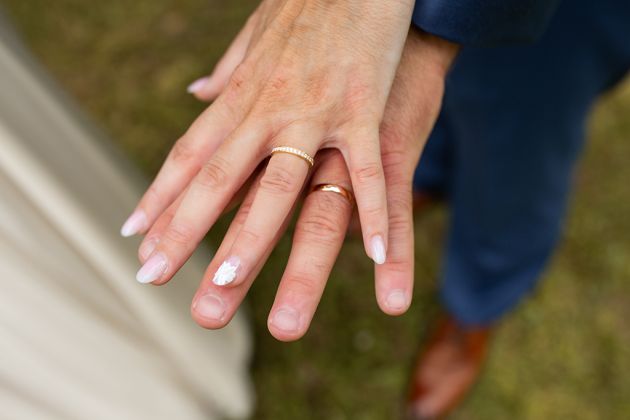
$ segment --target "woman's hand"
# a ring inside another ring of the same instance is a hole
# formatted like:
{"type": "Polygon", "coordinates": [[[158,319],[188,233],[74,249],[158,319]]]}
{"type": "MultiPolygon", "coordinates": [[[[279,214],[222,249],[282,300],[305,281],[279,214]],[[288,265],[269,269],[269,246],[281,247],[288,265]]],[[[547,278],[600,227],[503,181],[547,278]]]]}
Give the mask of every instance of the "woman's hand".
{"type": "MultiPolygon", "coordinates": [[[[163,167],[123,230],[123,234],[144,233],[176,199],[182,190],[187,189],[152,256],[139,273],[138,280],[160,284],[168,281],[187,259],[239,189],[275,146],[289,146],[300,149],[313,156],[322,148],[335,148],[340,151],[349,170],[360,216],[366,252],[380,265],[386,260],[388,229],[387,204],[378,130],[408,29],[413,1],[342,0],[334,1],[306,0],[265,0],[248,23],[237,44],[247,45],[246,51],[230,55],[226,67],[242,58],[215,102],[195,121],[187,132],[175,145],[163,167]]],[[[307,177],[309,168],[300,158],[286,154],[275,154],[269,161],[248,214],[225,256],[238,266],[238,274],[231,285],[238,285],[254,271],[257,264],[269,249],[283,222],[293,207],[307,177]]]]}
{"type": "MultiPolygon", "coordinates": [[[[403,55],[387,105],[381,130],[381,149],[388,192],[389,239],[390,249],[387,261],[376,269],[376,294],[379,305],[384,312],[393,315],[404,313],[410,304],[414,277],[413,226],[411,184],[413,173],[422,149],[439,111],[445,74],[457,50],[455,46],[432,36],[413,30],[409,33],[403,55]]],[[[300,338],[307,330],[343,241],[351,212],[350,203],[341,196],[330,192],[315,191],[307,196],[297,223],[290,258],[282,279],[269,319],[269,329],[276,338],[287,341],[300,338]]],[[[193,317],[201,325],[208,328],[220,328],[227,324],[237,309],[271,250],[272,245],[238,287],[226,288],[215,284],[211,281],[248,216],[259,184],[253,181],[252,187],[206,273],[192,304],[193,317]]],[[[330,150],[317,154],[317,162],[310,184],[329,183],[337,184],[349,189],[352,184],[340,153],[330,150]]],[[[141,262],[149,257],[171,220],[178,205],[177,201],[157,221],[146,236],[139,250],[141,262]]],[[[283,227],[271,241],[274,246],[286,226],[286,218],[283,227]]],[[[201,97],[211,99],[211,95],[201,97]]]]}

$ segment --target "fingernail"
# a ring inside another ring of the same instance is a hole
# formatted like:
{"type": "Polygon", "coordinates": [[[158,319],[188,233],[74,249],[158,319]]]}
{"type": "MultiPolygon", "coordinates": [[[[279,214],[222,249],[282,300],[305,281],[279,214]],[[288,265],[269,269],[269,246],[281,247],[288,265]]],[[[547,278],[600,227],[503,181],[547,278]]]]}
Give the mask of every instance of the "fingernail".
{"type": "Polygon", "coordinates": [[[240,261],[238,257],[232,256],[223,262],[216,272],[213,278],[213,283],[217,285],[222,286],[232,283],[235,279],[237,275],[237,271],[240,266],[240,261]]]}
{"type": "Polygon", "coordinates": [[[120,234],[124,237],[129,237],[138,233],[146,228],[147,222],[146,214],[141,210],[135,210],[129,217],[123,225],[121,229],[120,234]]]}
{"type": "Polygon", "coordinates": [[[371,256],[376,264],[382,264],[386,261],[385,245],[382,236],[376,234],[371,240],[371,256]]]}
{"type": "Polygon", "coordinates": [[[156,247],[159,242],[159,238],[152,238],[154,239],[145,240],[141,245],[139,251],[140,256],[145,260],[152,254],[156,247]]]}
{"type": "Polygon", "coordinates": [[[271,322],[273,326],[283,331],[288,332],[297,332],[299,325],[299,316],[298,312],[294,309],[290,308],[286,308],[277,311],[274,315],[271,322]]]}
{"type": "Polygon", "coordinates": [[[136,277],[137,281],[144,284],[146,283],[150,283],[158,279],[165,273],[167,266],[167,260],[165,256],[161,253],[157,253],[152,256],[149,260],[147,260],[137,273],[136,277]]]}
{"type": "Polygon", "coordinates": [[[400,289],[396,289],[391,291],[387,298],[385,303],[388,308],[394,310],[398,310],[406,308],[407,304],[407,298],[404,290],[400,289]]]}
{"type": "Polygon", "coordinates": [[[207,319],[220,320],[222,319],[225,313],[225,305],[223,301],[219,296],[212,294],[207,294],[199,298],[195,304],[194,311],[202,317],[207,319]]]}
{"type": "Polygon", "coordinates": [[[197,92],[203,88],[205,86],[209,79],[210,78],[206,76],[198,79],[191,83],[187,88],[187,92],[192,94],[197,92]]]}

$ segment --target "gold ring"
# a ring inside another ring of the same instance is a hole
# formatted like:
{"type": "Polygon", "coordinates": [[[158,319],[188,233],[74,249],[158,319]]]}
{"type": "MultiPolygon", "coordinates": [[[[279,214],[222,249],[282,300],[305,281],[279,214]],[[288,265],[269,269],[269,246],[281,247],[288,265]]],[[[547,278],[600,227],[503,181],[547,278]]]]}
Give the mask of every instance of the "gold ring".
{"type": "Polygon", "coordinates": [[[338,185],[334,184],[330,184],[322,183],[323,184],[318,184],[311,188],[311,192],[317,191],[332,192],[339,194],[345,198],[352,206],[354,203],[354,198],[352,192],[338,185]]]}
{"type": "Polygon", "coordinates": [[[307,153],[299,149],[293,147],[287,146],[281,146],[275,147],[271,150],[271,155],[278,153],[285,153],[293,155],[298,157],[302,159],[309,164],[310,167],[313,167],[314,163],[314,159],[307,153]]]}

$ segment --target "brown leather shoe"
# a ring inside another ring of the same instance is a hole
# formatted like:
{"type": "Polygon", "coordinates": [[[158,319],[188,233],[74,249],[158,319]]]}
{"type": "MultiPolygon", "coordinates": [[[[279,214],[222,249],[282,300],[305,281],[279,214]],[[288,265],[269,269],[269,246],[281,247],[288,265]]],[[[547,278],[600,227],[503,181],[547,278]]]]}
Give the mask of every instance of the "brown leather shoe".
{"type": "Polygon", "coordinates": [[[460,403],[477,379],[486,356],[491,328],[485,328],[463,329],[451,316],[441,319],[425,351],[420,354],[411,379],[411,385],[407,403],[407,415],[409,419],[438,419],[442,418],[460,403]]]}

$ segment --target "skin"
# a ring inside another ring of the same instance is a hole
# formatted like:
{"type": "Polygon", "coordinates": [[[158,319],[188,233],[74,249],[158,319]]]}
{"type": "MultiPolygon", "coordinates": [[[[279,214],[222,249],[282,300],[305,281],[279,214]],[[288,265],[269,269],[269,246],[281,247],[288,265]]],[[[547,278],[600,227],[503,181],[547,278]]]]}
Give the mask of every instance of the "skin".
{"type": "MultiPolygon", "coordinates": [[[[137,233],[144,233],[186,188],[185,193],[154,252],[150,267],[161,267],[143,279],[159,284],[167,282],[185,262],[237,192],[276,146],[293,146],[313,156],[321,149],[332,148],[339,150],[348,168],[360,216],[366,252],[380,264],[387,258],[388,220],[385,180],[379,145],[379,127],[404,44],[413,5],[413,0],[380,1],[374,0],[264,0],[246,27],[251,34],[241,35],[247,44],[241,60],[230,58],[225,66],[238,62],[224,85],[215,101],[192,125],[185,135],[177,141],[157,177],[141,200],[136,210],[144,221],[137,233]]],[[[297,200],[309,174],[309,165],[287,154],[275,154],[268,160],[247,219],[239,231],[227,255],[240,261],[239,274],[232,287],[243,283],[272,244],[273,239],[297,200]]]]}
{"type": "MultiPolygon", "coordinates": [[[[390,248],[387,262],[376,267],[376,299],[382,310],[391,315],[404,314],[411,301],[414,269],[412,195],[412,177],[421,152],[439,111],[445,75],[457,52],[457,46],[412,28],[409,33],[380,127],[380,149],[387,186],[390,248]]],[[[343,242],[352,211],[351,205],[343,196],[330,192],[315,191],[309,194],[301,193],[305,199],[296,225],[291,254],[270,313],[268,326],[272,335],[281,341],[291,341],[299,338],[307,331],[332,268],[343,242]]],[[[286,227],[290,214],[283,221],[265,252],[235,287],[216,286],[212,281],[215,271],[228,254],[252,211],[252,206],[261,186],[262,170],[260,168],[215,257],[208,267],[191,307],[192,316],[202,327],[215,329],[225,326],[235,313],[265,261],[286,227]]],[[[309,184],[332,183],[351,189],[351,179],[341,152],[330,148],[318,154],[309,184]]],[[[225,86],[225,80],[229,79],[229,68],[226,63],[236,67],[239,61],[230,55],[243,58],[242,51],[246,46],[241,32],[202,89],[194,93],[200,100],[213,100],[219,92],[214,86],[225,86]]],[[[140,261],[145,261],[153,251],[152,243],[160,241],[186,194],[184,189],[179,197],[156,221],[147,234],[139,251],[140,261]]],[[[298,163],[304,163],[294,156],[286,156],[298,163]]]]}

